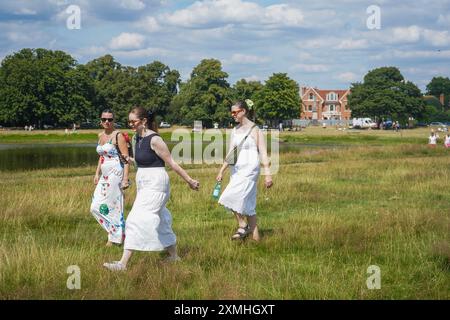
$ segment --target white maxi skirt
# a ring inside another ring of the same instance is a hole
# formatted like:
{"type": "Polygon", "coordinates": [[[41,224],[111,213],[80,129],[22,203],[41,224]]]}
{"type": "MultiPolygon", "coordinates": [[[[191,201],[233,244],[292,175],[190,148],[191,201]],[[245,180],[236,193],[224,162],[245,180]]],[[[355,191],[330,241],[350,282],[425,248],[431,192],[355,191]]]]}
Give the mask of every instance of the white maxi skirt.
{"type": "Polygon", "coordinates": [[[136,175],[137,194],[132,209],[127,218],[125,226],[125,236],[124,249],[142,251],[161,251],[168,247],[176,244],[176,237],[172,229],[172,219],[170,211],[166,208],[166,204],[169,199],[170,193],[170,188],[169,177],[165,168],[138,168],[136,175]]]}

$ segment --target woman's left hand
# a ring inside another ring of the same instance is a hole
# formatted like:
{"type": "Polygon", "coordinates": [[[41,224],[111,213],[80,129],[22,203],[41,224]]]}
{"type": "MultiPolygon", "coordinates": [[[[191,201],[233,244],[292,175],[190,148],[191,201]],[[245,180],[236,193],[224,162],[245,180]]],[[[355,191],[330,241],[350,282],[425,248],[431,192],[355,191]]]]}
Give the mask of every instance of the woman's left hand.
{"type": "Polygon", "coordinates": [[[273,185],[272,177],[270,176],[266,176],[265,179],[265,187],[267,188],[271,188],[273,185]]]}
{"type": "Polygon", "coordinates": [[[192,189],[196,191],[198,191],[200,186],[200,184],[197,180],[193,179],[190,179],[188,183],[191,189],[192,189]]]}
{"type": "Polygon", "coordinates": [[[128,179],[123,179],[121,183],[121,188],[123,189],[127,189],[129,187],[129,183],[128,179]]]}

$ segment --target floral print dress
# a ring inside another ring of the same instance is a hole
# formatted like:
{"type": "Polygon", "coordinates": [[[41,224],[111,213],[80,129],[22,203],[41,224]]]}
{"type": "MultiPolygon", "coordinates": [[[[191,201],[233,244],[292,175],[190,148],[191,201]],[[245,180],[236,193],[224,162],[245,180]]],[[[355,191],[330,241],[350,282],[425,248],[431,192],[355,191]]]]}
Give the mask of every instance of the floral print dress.
{"type": "Polygon", "coordinates": [[[90,211],[97,221],[108,233],[108,240],[113,243],[120,244],[124,241],[125,235],[124,233],[125,225],[123,213],[124,209],[124,196],[121,187],[122,177],[123,179],[124,168],[120,161],[116,147],[110,142],[97,146],[97,152],[101,158],[101,176],[94,192],[90,211]]]}

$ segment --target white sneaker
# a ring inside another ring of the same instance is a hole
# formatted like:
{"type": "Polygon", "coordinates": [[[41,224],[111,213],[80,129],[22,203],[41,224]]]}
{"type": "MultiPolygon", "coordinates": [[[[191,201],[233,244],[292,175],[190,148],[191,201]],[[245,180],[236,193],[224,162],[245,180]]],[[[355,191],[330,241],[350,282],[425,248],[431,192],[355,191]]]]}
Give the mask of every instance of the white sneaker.
{"type": "Polygon", "coordinates": [[[114,261],[111,263],[104,263],[103,266],[111,271],[123,271],[127,270],[125,266],[123,265],[118,261],[114,261]]]}

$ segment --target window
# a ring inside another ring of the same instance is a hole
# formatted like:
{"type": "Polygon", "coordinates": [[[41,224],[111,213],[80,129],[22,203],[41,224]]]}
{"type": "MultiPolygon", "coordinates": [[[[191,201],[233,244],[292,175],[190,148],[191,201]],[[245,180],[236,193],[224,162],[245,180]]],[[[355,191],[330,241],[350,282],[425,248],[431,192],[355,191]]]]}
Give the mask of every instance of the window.
{"type": "Polygon", "coordinates": [[[338,95],[336,93],[332,92],[331,92],[327,94],[326,99],[329,101],[337,101],[338,99],[338,95]]]}
{"type": "Polygon", "coordinates": [[[309,96],[309,100],[313,100],[314,98],[314,97],[313,93],[310,93],[309,96]]]}
{"type": "Polygon", "coordinates": [[[329,111],[332,112],[336,111],[336,106],[334,105],[330,105],[329,107],[329,111]]]}
{"type": "Polygon", "coordinates": [[[312,105],[309,105],[308,107],[308,111],[312,111],[312,105]]]}

